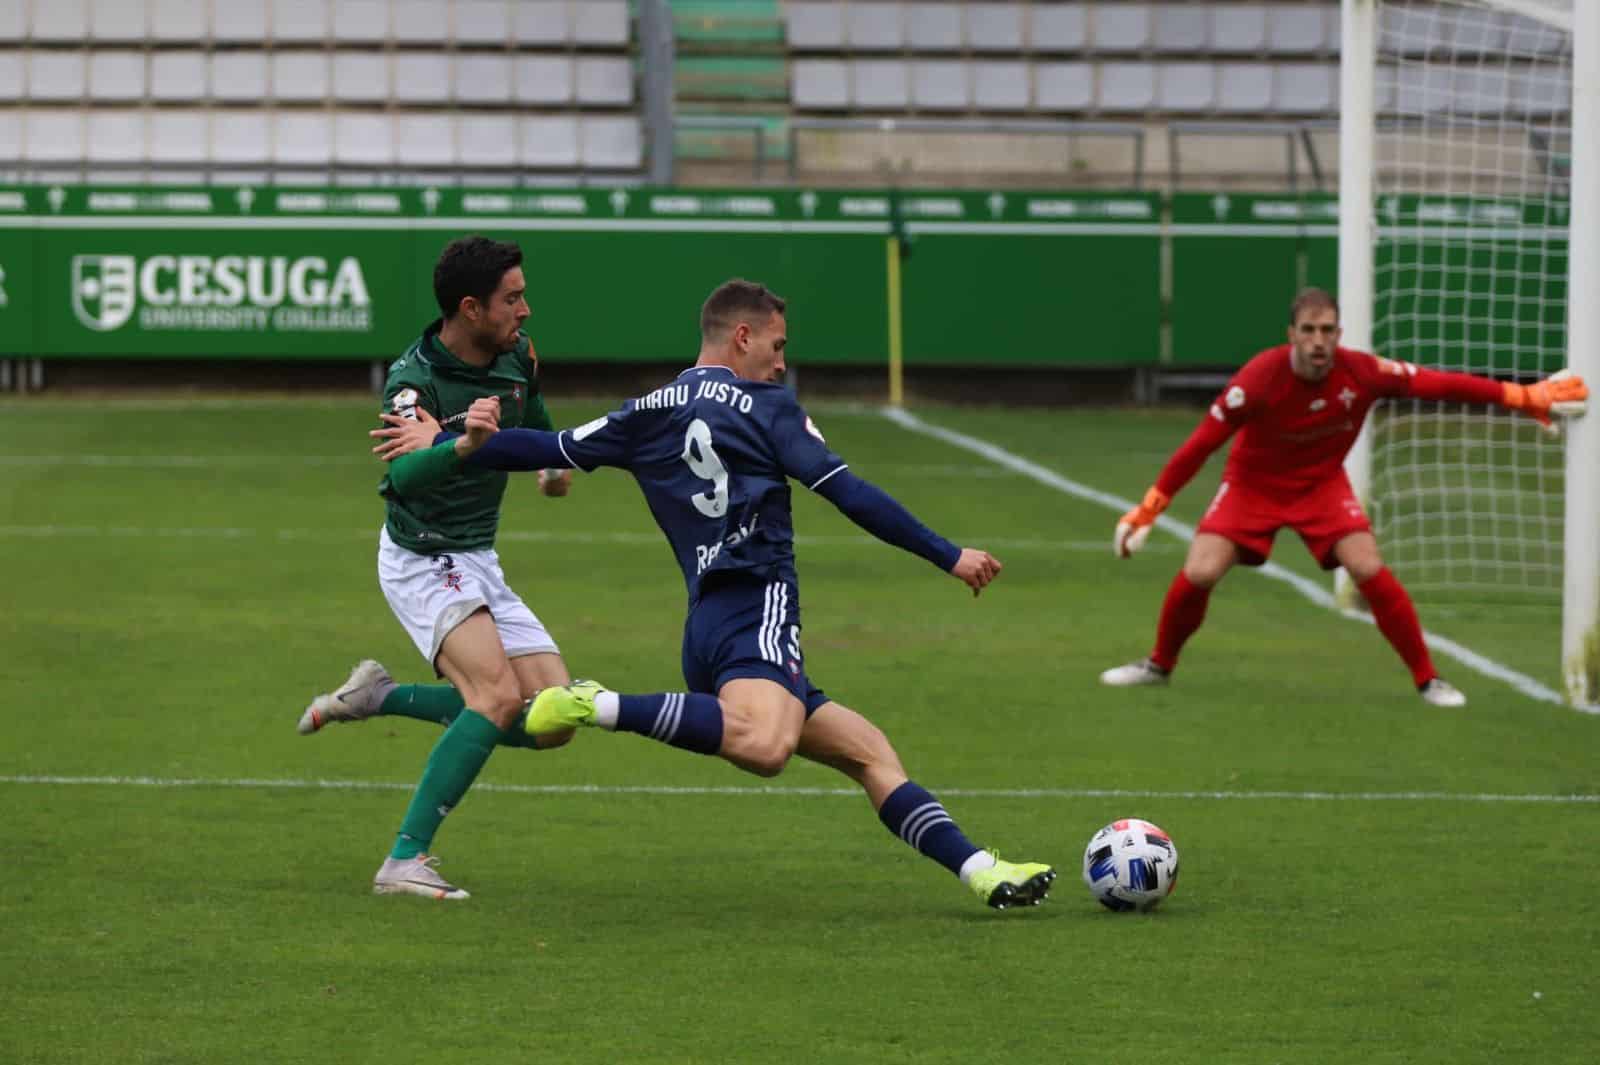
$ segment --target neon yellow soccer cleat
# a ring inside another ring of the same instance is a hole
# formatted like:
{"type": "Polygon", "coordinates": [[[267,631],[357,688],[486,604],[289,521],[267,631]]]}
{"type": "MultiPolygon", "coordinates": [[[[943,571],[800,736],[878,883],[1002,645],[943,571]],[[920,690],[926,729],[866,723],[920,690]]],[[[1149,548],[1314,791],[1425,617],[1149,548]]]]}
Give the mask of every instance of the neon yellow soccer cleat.
{"type": "Polygon", "coordinates": [[[594,702],[596,695],[607,690],[600,684],[587,680],[575,680],[569,686],[545,688],[533,699],[526,716],[524,728],[529,735],[540,736],[581,726],[592,726],[596,724],[594,702]]]}
{"type": "Polygon", "coordinates": [[[1057,874],[1049,865],[1035,863],[1012,863],[1001,859],[991,851],[995,861],[991,867],[971,874],[969,881],[970,889],[991,908],[1002,909],[1017,905],[1038,905],[1045,899],[1057,874]]]}

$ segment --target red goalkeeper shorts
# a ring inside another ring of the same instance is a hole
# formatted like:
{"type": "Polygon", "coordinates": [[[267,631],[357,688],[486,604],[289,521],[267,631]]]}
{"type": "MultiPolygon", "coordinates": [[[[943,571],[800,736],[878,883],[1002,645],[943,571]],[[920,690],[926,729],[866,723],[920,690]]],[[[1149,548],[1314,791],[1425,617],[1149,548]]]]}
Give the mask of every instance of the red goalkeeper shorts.
{"type": "Polygon", "coordinates": [[[1338,475],[1298,494],[1255,488],[1236,477],[1225,478],[1199,524],[1198,531],[1220,535],[1239,547],[1243,565],[1262,565],[1270,555],[1277,532],[1283,527],[1293,528],[1322,568],[1330,570],[1339,566],[1333,555],[1335,545],[1348,534],[1371,531],[1371,525],[1342,470],[1338,475]]]}

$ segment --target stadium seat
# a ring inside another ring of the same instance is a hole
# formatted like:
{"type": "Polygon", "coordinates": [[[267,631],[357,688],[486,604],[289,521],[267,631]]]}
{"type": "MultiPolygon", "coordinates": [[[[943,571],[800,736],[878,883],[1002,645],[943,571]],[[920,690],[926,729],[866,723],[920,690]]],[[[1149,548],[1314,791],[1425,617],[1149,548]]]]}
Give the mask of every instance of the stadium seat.
{"type": "Polygon", "coordinates": [[[904,109],[910,101],[906,64],[898,60],[852,60],[850,64],[851,74],[851,105],[858,108],[885,110],[904,109]]]}
{"type": "Polygon", "coordinates": [[[198,42],[205,40],[210,33],[211,17],[204,4],[197,10],[192,0],[148,0],[149,12],[147,26],[148,39],[153,43],[198,42]]]}
{"type": "Polygon", "coordinates": [[[334,160],[338,163],[361,166],[391,166],[395,161],[393,122],[391,115],[362,112],[341,112],[335,114],[333,131],[334,139],[334,160]]]}
{"type": "Polygon", "coordinates": [[[578,119],[575,115],[526,116],[520,120],[521,133],[518,158],[522,166],[542,169],[576,168],[580,163],[578,119]]]}
{"type": "Polygon", "coordinates": [[[574,100],[574,60],[569,56],[546,55],[521,55],[515,59],[513,88],[517,101],[521,103],[550,105],[569,104],[574,100]]]}
{"type": "Polygon", "coordinates": [[[1146,111],[1154,105],[1156,88],[1155,68],[1145,63],[1112,62],[1101,64],[1097,101],[1099,109],[1110,111],[1146,111]]]}
{"type": "Polygon", "coordinates": [[[1096,7],[1094,22],[1094,46],[1097,51],[1106,52],[1142,51],[1151,47],[1154,39],[1150,5],[1142,3],[1120,3],[1115,5],[1103,4],[1096,7]]]}
{"type": "Polygon", "coordinates": [[[508,5],[500,0],[460,0],[454,6],[453,38],[458,44],[503,46],[510,36],[511,31],[508,5]]]}
{"type": "Polygon", "coordinates": [[[85,58],[81,52],[60,52],[34,50],[28,56],[27,88],[30,99],[52,101],[76,101],[84,97],[86,86],[85,58]]]}
{"type": "Polygon", "coordinates": [[[1212,51],[1222,54],[1255,54],[1264,50],[1267,42],[1267,9],[1259,4],[1228,3],[1212,5],[1209,10],[1210,24],[1208,42],[1212,51]]]}
{"type": "Polygon", "coordinates": [[[1378,30],[1380,51],[1410,56],[1423,55],[1435,47],[1448,47],[1455,19],[1443,17],[1437,9],[1400,8],[1380,4],[1378,30]]]}
{"type": "Polygon", "coordinates": [[[898,50],[902,48],[905,37],[900,3],[882,2],[857,2],[853,1],[848,8],[846,27],[849,48],[853,50],[898,50]]]}
{"type": "Polygon", "coordinates": [[[1038,63],[1034,67],[1035,105],[1039,110],[1055,112],[1071,112],[1088,110],[1093,104],[1095,91],[1094,71],[1090,64],[1078,62],[1038,63]]]}
{"type": "Polygon", "coordinates": [[[213,53],[210,58],[210,93],[216,99],[226,101],[259,102],[268,96],[269,74],[266,54],[250,51],[213,53]]]}
{"type": "Polygon", "coordinates": [[[630,38],[630,20],[627,0],[585,0],[573,5],[573,41],[580,45],[621,47],[628,45],[630,38]]]}
{"type": "Polygon", "coordinates": [[[272,0],[272,38],[275,43],[298,43],[321,42],[327,38],[329,31],[329,0],[272,0]]]}
{"type": "Polygon", "coordinates": [[[1338,68],[1332,64],[1302,63],[1278,63],[1274,70],[1273,110],[1282,113],[1305,114],[1322,114],[1334,110],[1338,99],[1338,68]]]}
{"type": "Polygon", "coordinates": [[[576,65],[576,91],[579,104],[610,106],[627,106],[634,100],[634,83],[632,62],[628,59],[620,57],[584,57],[578,59],[576,65]]]}
{"type": "MultiPolygon", "coordinates": [[[[147,6],[145,0],[93,0],[89,13],[89,37],[96,42],[142,43],[147,38],[147,6]]],[[[20,8],[20,4],[13,4],[9,6],[20,8]]]]}
{"type": "Polygon", "coordinates": [[[1503,50],[1506,44],[1507,31],[1504,19],[1498,13],[1472,8],[1464,8],[1456,13],[1452,34],[1453,50],[1458,54],[1491,53],[1503,50]]]}
{"type": "MultiPolygon", "coordinates": [[[[22,3],[0,4],[0,42],[20,42],[26,39],[27,33],[26,9],[22,3]]],[[[20,137],[22,123],[19,117],[14,123],[18,136],[20,137]]]]}
{"type": "Polygon", "coordinates": [[[393,61],[393,99],[407,103],[443,103],[448,101],[451,85],[451,71],[450,56],[434,52],[403,52],[395,54],[393,61]]]}
{"type": "Polygon", "coordinates": [[[980,61],[973,64],[973,95],[976,108],[986,111],[1018,111],[1027,109],[1030,102],[1029,70],[1026,64],[1019,62],[980,61]]]}
{"type": "Polygon", "coordinates": [[[512,31],[514,42],[523,45],[557,46],[567,44],[572,38],[572,28],[566,3],[547,0],[531,0],[514,4],[512,31]]]}
{"type": "Polygon", "coordinates": [[[1398,67],[1394,108],[1397,114],[1410,116],[1435,114],[1451,109],[1455,87],[1452,70],[1440,66],[1432,68],[1409,64],[1398,67]]]}
{"type": "Polygon", "coordinates": [[[24,112],[24,145],[23,158],[29,162],[40,163],[80,162],[83,158],[85,143],[83,112],[77,109],[49,110],[35,110],[24,112]]]}
{"type": "Polygon", "coordinates": [[[219,110],[211,115],[211,157],[215,162],[239,165],[261,165],[272,157],[272,126],[266,113],[259,110],[236,110],[232,112],[219,110]]]}
{"type": "MultiPolygon", "coordinates": [[[[213,38],[221,42],[235,43],[248,42],[258,46],[268,38],[267,6],[255,0],[212,0],[213,10],[213,38]]],[[[191,7],[182,10],[193,12],[191,7]]]]}
{"type": "Polygon", "coordinates": [[[1509,72],[1503,69],[1488,68],[1479,70],[1467,69],[1457,69],[1453,88],[1450,109],[1459,114],[1497,114],[1506,109],[1506,102],[1512,91],[1512,84],[1509,72]]]}
{"type": "Polygon", "coordinates": [[[1337,8],[1320,5],[1279,5],[1271,5],[1268,15],[1268,38],[1270,52],[1281,54],[1302,54],[1322,51],[1330,47],[1329,28],[1336,19],[1337,8]]]}
{"type": "Polygon", "coordinates": [[[980,52],[1020,52],[1023,45],[1023,22],[1021,5],[1014,3],[985,3],[980,6],[968,5],[966,23],[966,40],[972,50],[980,52]]]}
{"type": "Polygon", "coordinates": [[[1155,6],[1152,17],[1152,35],[1154,49],[1166,53],[1186,53],[1203,52],[1209,48],[1210,13],[1206,5],[1164,3],[1155,6]]]}
{"type": "Polygon", "coordinates": [[[580,134],[580,160],[583,166],[599,169],[630,170],[639,168],[642,162],[643,152],[639,122],[634,116],[588,116],[583,119],[580,134]]]}
{"type": "MultiPolygon", "coordinates": [[[[150,160],[158,164],[196,164],[223,157],[212,145],[209,131],[210,121],[205,111],[163,110],[150,111],[147,134],[150,160]]],[[[252,131],[247,123],[254,122],[260,127],[259,145],[246,161],[263,161],[266,157],[265,117],[256,111],[236,116],[223,112],[215,112],[215,120],[221,142],[221,131],[225,130],[238,142],[234,151],[244,155],[243,140],[252,131]]]]}
{"type": "Polygon", "coordinates": [[[128,101],[143,99],[146,89],[146,59],[144,53],[130,50],[94,50],[89,53],[88,74],[89,97],[98,100],[128,101]]]}
{"type": "Polygon", "coordinates": [[[338,0],[333,4],[332,35],[337,44],[376,44],[385,40],[389,32],[390,6],[387,0],[338,0]]]}
{"type": "Polygon", "coordinates": [[[1559,53],[1567,46],[1570,37],[1542,23],[1522,15],[1505,15],[1505,48],[1513,54],[1528,55],[1551,55],[1559,53]]]}
{"type": "Polygon", "coordinates": [[[1088,40],[1086,5],[1079,3],[1060,3],[1062,4],[1035,5],[1031,10],[1030,43],[1034,52],[1066,52],[1079,53],[1086,47],[1088,40]]]}
{"type": "Polygon", "coordinates": [[[460,156],[471,168],[515,166],[517,155],[517,134],[514,118],[510,113],[500,114],[465,113],[457,117],[456,132],[460,156]]]}
{"type": "Polygon", "coordinates": [[[949,3],[911,3],[906,6],[905,26],[907,39],[911,48],[919,52],[957,52],[963,47],[963,9],[961,5],[949,3]]]}
{"type": "Polygon", "coordinates": [[[937,111],[964,110],[970,106],[971,98],[967,65],[957,60],[930,60],[913,62],[911,73],[912,103],[919,110],[937,111]]]}
{"type": "Polygon", "coordinates": [[[792,97],[795,107],[814,109],[842,109],[849,105],[849,79],[846,64],[838,60],[797,60],[791,65],[792,97]]]}
{"type": "MultiPolygon", "coordinates": [[[[789,46],[796,50],[842,50],[845,42],[845,23],[842,6],[834,2],[791,2],[787,6],[786,34],[789,46]]],[[[930,5],[944,7],[949,5],[930,5]]]]}
{"type": "MultiPolygon", "coordinates": [[[[31,38],[36,41],[55,42],[83,41],[88,35],[88,16],[86,0],[32,0],[31,38]]],[[[9,0],[9,4],[0,4],[0,6],[25,6],[28,0],[9,0]]]]}
{"type": "Polygon", "coordinates": [[[203,100],[206,94],[207,74],[207,56],[201,51],[158,51],[151,54],[149,76],[149,96],[157,102],[169,102],[203,100]]]}
{"type": "Polygon", "coordinates": [[[330,117],[325,112],[281,111],[272,115],[273,137],[272,160],[276,164],[307,166],[325,166],[331,161],[333,140],[330,117]]]}
{"type": "Polygon", "coordinates": [[[1200,62],[1171,62],[1162,64],[1157,70],[1157,107],[1164,111],[1176,113],[1194,113],[1211,111],[1216,105],[1216,75],[1212,64],[1200,62]]]}
{"type": "Polygon", "coordinates": [[[318,51],[280,51],[272,53],[272,90],[274,99],[292,101],[322,101],[328,96],[329,64],[327,53],[318,51]]]}
{"type": "Polygon", "coordinates": [[[0,99],[17,100],[24,98],[25,87],[23,53],[18,50],[0,50],[0,99]]]}
{"type": "Polygon", "coordinates": [[[1216,107],[1219,112],[1235,114],[1268,112],[1271,108],[1273,96],[1273,71],[1269,65],[1256,63],[1222,63],[1217,66],[1216,89],[1216,107]]]}
{"type": "Polygon", "coordinates": [[[341,51],[333,55],[333,92],[335,99],[342,101],[380,103],[386,101],[390,95],[389,60],[382,53],[341,51]]]}
{"type": "Polygon", "coordinates": [[[470,104],[509,104],[512,99],[512,61],[510,56],[474,53],[459,53],[454,57],[453,92],[455,101],[470,104]]]}
{"type": "Polygon", "coordinates": [[[390,19],[391,33],[396,42],[403,45],[439,45],[449,38],[450,28],[449,23],[440,17],[439,5],[433,0],[392,0],[390,19]]]}
{"type": "Polygon", "coordinates": [[[85,128],[87,161],[94,164],[114,164],[139,163],[147,158],[145,114],[135,109],[87,111],[85,128]]]}
{"type": "Polygon", "coordinates": [[[394,134],[398,165],[421,169],[454,167],[458,162],[454,125],[451,116],[446,114],[413,114],[396,115],[394,134]]]}
{"type": "Polygon", "coordinates": [[[1571,72],[1561,68],[1533,66],[1511,74],[1513,107],[1518,108],[1530,116],[1542,117],[1569,113],[1572,96],[1571,72]]]}

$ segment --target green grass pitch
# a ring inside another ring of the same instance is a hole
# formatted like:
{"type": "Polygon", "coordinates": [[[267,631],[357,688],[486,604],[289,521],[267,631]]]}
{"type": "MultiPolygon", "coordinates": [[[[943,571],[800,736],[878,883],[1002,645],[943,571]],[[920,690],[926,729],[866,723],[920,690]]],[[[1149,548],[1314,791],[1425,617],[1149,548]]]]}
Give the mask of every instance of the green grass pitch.
{"type": "MultiPolygon", "coordinates": [[[[922,562],[866,539],[822,501],[796,490],[808,668],[823,688],[884,726],[909,766],[981,844],[1060,867],[1055,897],[1036,911],[994,913],[888,834],[843,778],[801,762],[770,783],[633,736],[584,735],[562,752],[499,751],[436,842],[446,873],[475,893],[461,906],[368,894],[436,730],[389,718],[300,738],[293,725],[307,698],[373,655],[406,681],[429,676],[383,603],[374,576],[377,466],[364,453],[371,400],[132,401],[46,398],[1,403],[0,787],[7,886],[0,894],[0,1061],[35,1064],[702,1062],[1490,1063],[1599,1061],[1600,722],[1440,661],[1473,702],[1461,713],[1427,708],[1376,631],[1314,606],[1284,584],[1241,571],[1223,585],[1170,690],[1107,691],[1095,674],[1145,652],[1182,544],[1159,531],[1139,558],[1119,564],[1108,549],[1116,515],[891,424],[869,409],[819,408],[816,420],[838,452],[943,533],[1001,556],[1005,574],[978,600],[922,562]],[[1144,816],[1171,831],[1183,855],[1178,893],[1147,917],[1102,912],[1078,881],[1083,843],[1119,816],[1144,816]]],[[[575,672],[632,691],[677,688],[682,583],[629,478],[606,470],[550,501],[527,478],[509,493],[500,552],[509,578],[552,629],[575,672]]],[[[1198,415],[1190,412],[933,409],[918,412],[1106,492],[1137,497],[1198,415]]],[[[1554,686],[1559,609],[1460,597],[1419,605],[1425,625],[1554,686]]],[[[1172,511],[1193,522],[1217,479],[1214,463],[1172,511]]],[[[600,401],[557,401],[556,420],[570,425],[610,406],[600,401]]],[[[1309,575],[1301,545],[1283,537],[1278,559],[1309,575]]]]}

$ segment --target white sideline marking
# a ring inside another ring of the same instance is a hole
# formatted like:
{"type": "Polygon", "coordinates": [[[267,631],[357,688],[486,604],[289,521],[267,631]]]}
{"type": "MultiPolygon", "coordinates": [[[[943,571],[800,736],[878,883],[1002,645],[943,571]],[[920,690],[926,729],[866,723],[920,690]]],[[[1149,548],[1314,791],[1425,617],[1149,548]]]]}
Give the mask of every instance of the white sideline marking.
{"type": "MultiPolygon", "coordinates": [[[[926,435],[975,453],[1069,495],[1098,504],[1120,514],[1132,509],[1137,502],[1091,488],[981,439],[930,424],[902,410],[883,407],[882,414],[888,420],[908,430],[926,435]]],[[[1452,658],[1476,672],[1508,684],[1530,698],[1567,706],[1566,698],[1541,683],[1445,637],[1424,631],[1427,646],[1452,658]]],[[[1315,604],[1334,610],[1349,619],[1374,624],[1370,616],[1352,609],[1339,609],[1332,593],[1320,585],[1277,564],[1270,562],[1256,569],[1262,575],[1288,584],[1315,604]]],[[[1158,519],[1155,525],[1188,542],[1195,534],[1194,527],[1164,515],[1158,519]]],[[[1574,708],[1584,713],[1600,713],[1600,706],[1574,708]]],[[[1108,554],[1111,549],[1109,536],[1101,546],[1108,554]]]]}
{"type": "MultiPolygon", "coordinates": [[[[70,525],[0,525],[0,539],[121,538],[156,539],[209,539],[238,540],[259,538],[284,542],[293,541],[339,542],[357,540],[377,541],[376,529],[281,528],[261,529],[246,527],[161,527],[70,525]]],[[[500,530],[496,541],[523,543],[656,545],[663,541],[659,533],[549,531],[545,530],[500,530]]],[[[993,537],[980,537],[981,541],[997,549],[1085,552],[1105,550],[1102,542],[993,537]]],[[[864,535],[798,535],[793,539],[798,547],[855,547],[877,545],[880,540],[864,535]]],[[[1147,549],[1170,554],[1170,548],[1147,549]]]]}
{"type": "MultiPolygon", "coordinates": [[[[938,789],[940,795],[970,798],[1114,798],[1148,800],[1169,800],[1361,802],[1443,802],[1584,805],[1600,804],[1600,794],[1536,794],[1416,792],[1231,791],[1190,790],[1162,791],[1126,789],[1036,788],[999,789],[946,787],[938,789]]],[[[100,786],[169,789],[207,788],[378,791],[414,791],[415,783],[348,780],[240,778],[162,778],[143,776],[0,775],[0,784],[47,786],[100,786]]],[[[739,786],[605,785],[526,785],[480,782],[473,785],[473,791],[537,795],[603,795],[776,797],[860,797],[858,788],[739,786]]]]}

